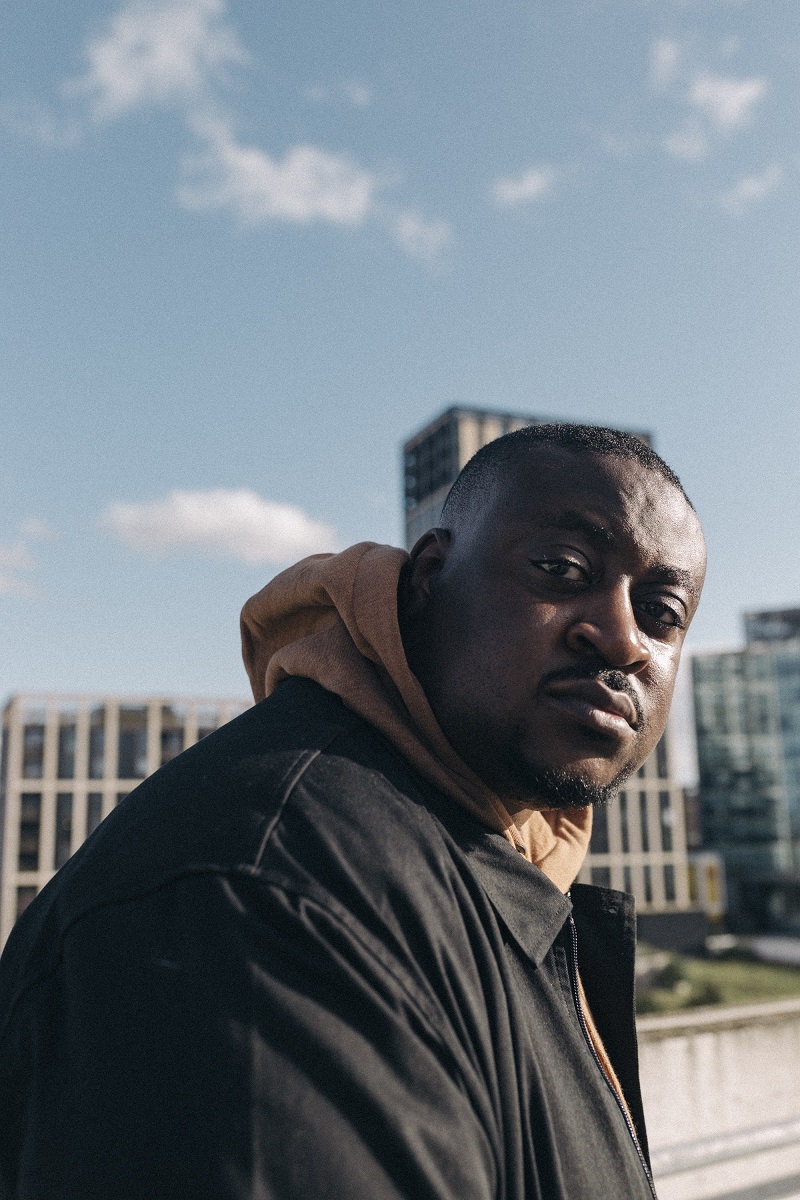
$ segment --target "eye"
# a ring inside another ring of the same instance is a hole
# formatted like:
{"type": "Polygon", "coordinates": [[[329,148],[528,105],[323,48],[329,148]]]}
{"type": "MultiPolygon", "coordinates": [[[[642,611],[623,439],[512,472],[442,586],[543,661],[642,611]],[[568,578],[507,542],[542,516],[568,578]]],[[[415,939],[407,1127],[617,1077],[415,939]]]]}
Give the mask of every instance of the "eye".
{"type": "Polygon", "coordinates": [[[578,583],[589,581],[589,572],[587,567],[572,559],[564,557],[534,560],[533,566],[547,574],[565,582],[578,583]]]}
{"type": "Polygon", "coordinates": [[[681,629],[685,629],[685,623],[677,609],[664,601],[656,599],[639,602],[637,606],[640,612],[644,613],[662,627],[681,629]]]}

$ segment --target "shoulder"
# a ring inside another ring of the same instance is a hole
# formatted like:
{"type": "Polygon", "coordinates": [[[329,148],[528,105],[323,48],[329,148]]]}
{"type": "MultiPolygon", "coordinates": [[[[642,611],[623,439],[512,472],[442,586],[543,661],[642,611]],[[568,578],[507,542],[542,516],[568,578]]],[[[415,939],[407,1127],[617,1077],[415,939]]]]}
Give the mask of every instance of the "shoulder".
{"type": "Polygon", "coordinates": [[[419,779],[375,730],[324,689],[308,680],[290,679],[275,694],[184,753],[137,788],[47,886],[14,929],[2,961],[6,987],[56,967],[67,932],[93,912],[113,924],[116,910],[154,896],[168,908],[176,881],[225,876],[254,879],[290,894],[305,894],[376,929],[381,929],[387,894],[415,890],[418,906],[425,903],[424,892],[443,887],[453,867],[440,823],[427,808],[419,779]]]}

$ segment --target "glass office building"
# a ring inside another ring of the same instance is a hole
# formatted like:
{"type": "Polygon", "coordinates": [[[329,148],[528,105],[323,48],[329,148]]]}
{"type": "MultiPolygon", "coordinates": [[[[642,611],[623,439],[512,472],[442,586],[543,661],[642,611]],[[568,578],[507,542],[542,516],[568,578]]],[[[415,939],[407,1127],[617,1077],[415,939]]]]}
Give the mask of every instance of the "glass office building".
{"type": "Polygon", "coordinates": [[[699,655],[692,662],[700,776],[700,805],[704,845],[719,851],[725,860],[733,920],[743,928],[800,930],[800,608],[748,614],[745,618],[746,646],[740,651],[699,655]]]}

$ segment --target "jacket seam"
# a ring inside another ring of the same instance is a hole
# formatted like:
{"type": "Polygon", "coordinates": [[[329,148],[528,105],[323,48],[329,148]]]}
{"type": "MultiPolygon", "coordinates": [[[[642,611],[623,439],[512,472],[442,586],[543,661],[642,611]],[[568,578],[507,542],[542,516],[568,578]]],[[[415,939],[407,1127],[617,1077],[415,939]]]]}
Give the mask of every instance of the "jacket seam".
{"type": "Polygon", "coordinates": [[[299,758],[289,767],[280,781],[279,787],[284,789],[280,799],[271,818],[267,820],[260,842],[253,861],[253,865],[258,867],[266,851],[268,843],[275,829],[283,814],[284,809],[291,795],[298,783],[312,763],[320,756],[322,752],[330,747],[339,735],[339,730],[323,746],[307,752],[299,758]]]}
{"type": "Polygon", "coordinates": [[[221,866],[210,864],[197,864],[177,871],[163,878],[156,884],[129,894],[98,902],[75,916],[63,929],[57,958],[52,968],[29,980],[19,991],[9,1006],[0,1031],[0,1035],[5,1035],[12,1023],[18,1008],[32,991],[58,974],[64,962],[63,948],[68,933],[86,918],[96,913],[124,906],[151,897],[185,879],[203,876],[217,876],[225,878],[245,878],[257,881],[265,887],[289,896],[305,899],[314,904],[340,926],[346,928],[372,960],[380,965],[393,979],[414,1009],[430,1028],[438,1043],[445,1048],[463,1088],[464,1082],[440,1027],[438,1018],[425,999],[411,983],[391,956],[382,957],[360,931],[359,923],[339,906],[333,907],[319,896],[298,887],[291,887],[270,878],[268,873],[253,865],[221,866]]]}
{"type": "Polygon", "coordinates": [[[267,822],[257,851],[254,857],[253,865],[258,868],[266,851],[270,839],[283,814],[284,809],[293,792],[310,766],[340,738],[362,719],[349,709],[349,718],[343,728],[337,728],[322,745],[299,756],[284,773],[278,786],[284,788],[283,793],[272,817],[267,822]],[[287,785],[290,775],[292,780],[287,785]]]}
{"type": "Polygon", "coordinates": [[[421,990],[410,980],[393,955],[378,944],[374,945],[368,933],[348,909],[334,900],[333,904],[322,896],[301,887],[274,877],[270,878],[270,873],[256,868],[243,867],[237,871],[237,875],[253,878],[265,886],[286,896],[309,901],[325,913],[341,927],[346,928],[373,960],[381,965],[386,972],[390,974],[420,1015],[433,1027],[437,1024],[438,1018],[434,1008],[421,990]]]}

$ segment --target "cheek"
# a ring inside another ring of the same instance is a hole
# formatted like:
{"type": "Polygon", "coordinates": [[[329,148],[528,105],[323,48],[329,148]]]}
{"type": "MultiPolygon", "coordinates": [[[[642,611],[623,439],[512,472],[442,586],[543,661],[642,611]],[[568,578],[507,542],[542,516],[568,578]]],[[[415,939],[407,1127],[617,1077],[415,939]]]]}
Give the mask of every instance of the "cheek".
{"type": "Polygon", "coordinates": [[[649,723],[660,733],[665,725],[668,717],[673,695],[679,656],[670,654],[661,658],[655,658],[648,673],[647,688],[647,714],[649,723]]]}
{"type": "Polygon", "coordinates": [[[529,605],[521,610],[505,605],[489,610],[481,624],[478,636],[473,636],[470,648],[477,666],[494,677],[505,676],[509,688],[531,688],[536,686],[544,673],[561,663],[556,652],[565,635],[559,624],[549,613],[539,612],[539,606],[529,605]]]}
{"type": "Polygon", "coordinates": [[[563,643],[566,633],[565,615],[555,605],[534,600],[528,592],[521,592],[513,579],[499,581],[495,587],[476,590],[443,588],[438,592],[435,617],[437,674],[457,689],[463,686],[486,693],[486,697],[511,699],[531,693],[544,673],[562,664],[557,647],[563,643]]]}

